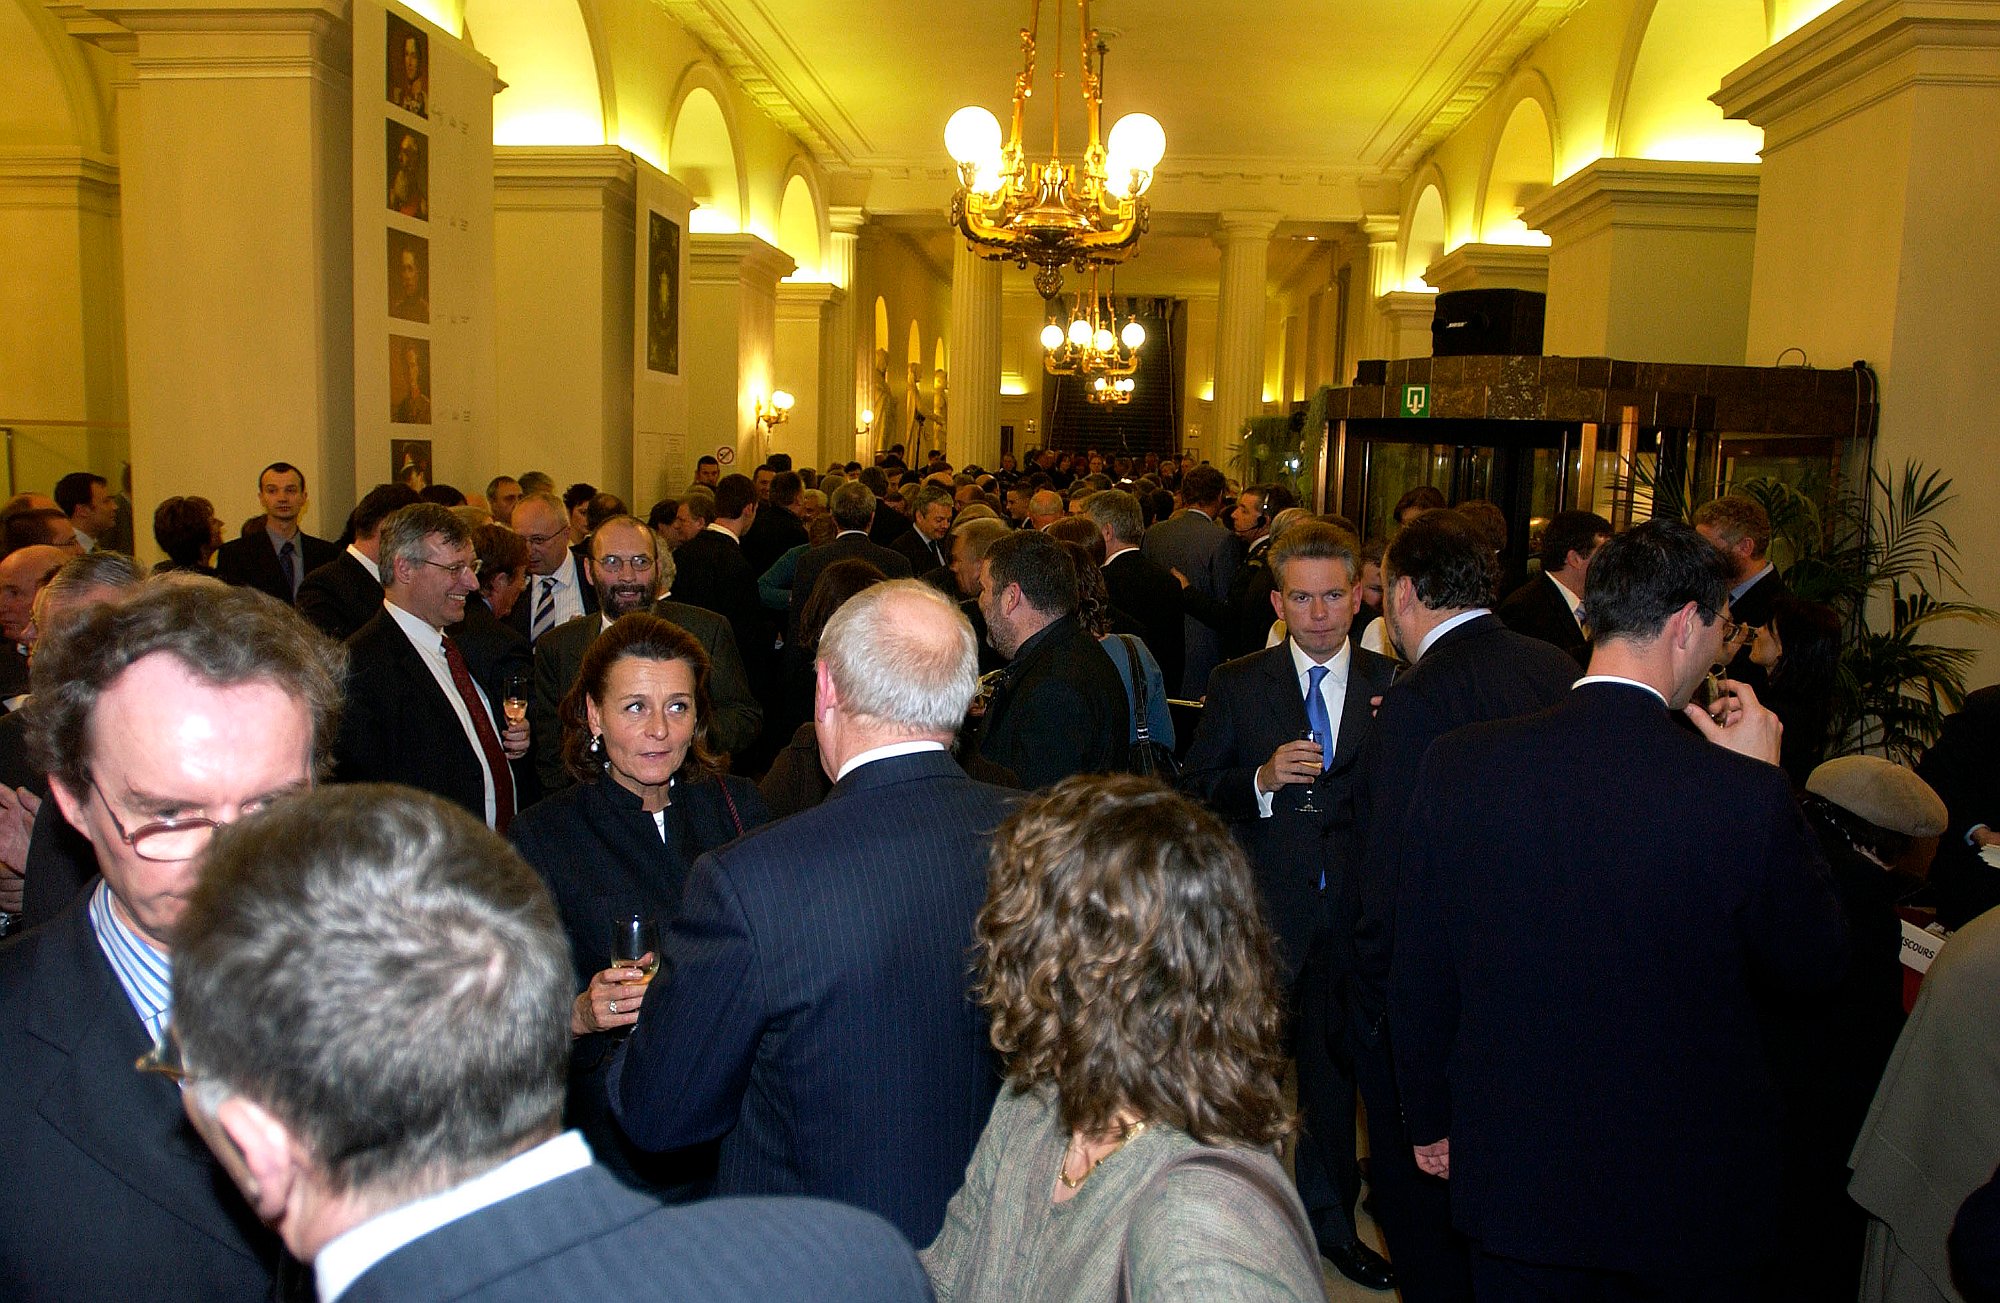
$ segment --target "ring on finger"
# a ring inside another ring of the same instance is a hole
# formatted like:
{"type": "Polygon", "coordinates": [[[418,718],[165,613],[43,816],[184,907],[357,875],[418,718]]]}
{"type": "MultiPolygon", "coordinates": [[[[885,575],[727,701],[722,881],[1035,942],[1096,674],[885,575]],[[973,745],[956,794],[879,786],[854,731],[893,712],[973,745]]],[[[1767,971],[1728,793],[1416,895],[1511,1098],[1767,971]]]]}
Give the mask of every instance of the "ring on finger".
{"type": "Polygon", "coordinates": [[[609,1002],[609,1011],[614,1014],[619,1013],[618,1004],[615,1000],[609,1002]]]}

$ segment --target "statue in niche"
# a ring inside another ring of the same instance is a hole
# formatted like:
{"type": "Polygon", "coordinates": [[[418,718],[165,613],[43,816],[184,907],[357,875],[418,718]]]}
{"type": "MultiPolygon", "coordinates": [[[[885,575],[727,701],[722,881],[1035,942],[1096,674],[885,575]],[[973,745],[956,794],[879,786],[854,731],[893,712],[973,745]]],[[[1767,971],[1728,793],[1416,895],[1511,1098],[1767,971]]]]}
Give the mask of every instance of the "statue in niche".
{"type": "Polygon", "coordinates": [[[907,365],[907,379],[896,429],[897,436],[915,456],[915,447],[922,442],[929,417],[921,389],[921,363],[912,362],[907,365]]]}
{"type": "Polygon", "coordinates": [[[947,436],[948,386],[946,370],[934,370],[930,422],[927,431],[929,448],[944,449],[947,436]]]}
{"type": "Polygon", "coordinates": [[[879,348],[874,351],[871,370],[869,410],[874,414],[868,432],[869,451],[883,446],[882,432],[894,427],[894,399],[889,387],[887,376],[890,359],[887,349],[879,348]]]}

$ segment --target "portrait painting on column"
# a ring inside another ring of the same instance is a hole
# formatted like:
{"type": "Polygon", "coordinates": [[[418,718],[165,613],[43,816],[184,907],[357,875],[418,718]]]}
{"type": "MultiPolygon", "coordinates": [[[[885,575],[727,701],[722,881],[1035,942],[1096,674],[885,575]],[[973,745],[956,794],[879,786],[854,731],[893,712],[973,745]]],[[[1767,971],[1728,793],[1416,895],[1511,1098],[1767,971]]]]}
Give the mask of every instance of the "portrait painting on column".
{"type": "Polygon", "coordinates": [[[430,425],[432,421],[432,407],[430,393],[430,341],[409,336],[391,335],[390,340],[390,418],[393,423],[430,425]]]}
{"type": "Polygon", "coordinates": [[[390,481],[407,485],[419,493],[432,482],[432,442],[427,439],[399,439],[390,441],[390,481]]]}
{"type": "Polygon", "coordinates": [[[422,132],[390,119],[386,125],[387,168],[389,177],[386,205],[393,211],[418,220],[429,220],[429,138],[422,132]]]}
{"type": "Polygon", "coordinates": [[[428,117],[429,53],[427,33],[392,12],[387,17],[385,49],[386,63],[386,99],[398,107],[420,117],[428,117]]]}
{"type": "Polygon", "coordinates": [[[430,320],[429,241],[420,236],[392,228],[387,231],[387,279],[389,313],[392,317],[428,324],[430,320]]]}
{"type": "Polygon", "coordinates": [[[676,376],[679,369],[678,292],[680,256],[680,226],[658,211],[649,211],[649,230],[647,280],[647,368],[676,376]]]}

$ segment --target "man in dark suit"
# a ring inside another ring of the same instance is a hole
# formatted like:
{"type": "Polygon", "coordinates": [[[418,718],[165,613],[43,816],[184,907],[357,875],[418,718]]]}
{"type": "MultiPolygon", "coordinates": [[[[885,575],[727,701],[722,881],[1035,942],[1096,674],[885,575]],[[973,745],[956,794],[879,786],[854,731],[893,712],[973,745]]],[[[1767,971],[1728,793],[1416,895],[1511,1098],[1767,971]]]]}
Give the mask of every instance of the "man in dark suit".
{"type": "Polygon", "coordinates": [[[1355,1085],[1330,1050],[1342,1030],[1333,997],[1344,966],[1352,920],[1338,917],[1334,906],[1347,899],[1356,764],[1373,724],[1374,705],[1394,679],[1393,661],[1350,644],[1349,633],[1360,598],[1355,583],[1358,562],[1348,535],[1330,525],[1308,521],[1290,529],[1270,553],[1278,588],[1267,608],[1288,624],[1285,644],[1218,666],[1187,758],[1182,785],[1225,818],[1252,861],[1265,918],[1277,935],[1290,1004],[1293,1046],[1305,1131],[1296,1154],[1295,1178],[1323,1255],[1349,1278],[1376,1290],[1394,1285],[1388,1265],[1356,1236],[1352,1214],[1359,1184],[1355,1153],[1355,1085]]]}
{"type": "Polygon", "coordinates": [[[371,490],[356,507],[351,518],[354,540],[332,561],[309,572],[301,582],[296,603],[298,610],[327,636],[343,642],[382,610],[382,585],[379,566],[379,532],[382,521],[393,512],[421,500],[416,492],[403,484],[383,484],[371,490]]]}
{"type": "Polygon", "coordinates": [[[572,989],[566,942],[546,890],[514,852],[460,810],[418,793],[384,787],[338,790],[285,802],[220,842],[188,913],[174,980],[176,1056],[189,1066],[187,1112],[252,1202],[298,1257],[313,1263],[319,1296],[356,1302],[446,1298],[494,1303],[581,1297],[921,1299],[929,1296],[913,1254],[886,1224],[861,1212],[803,1200],[742,1201],[671,1210],[620,1184],[561,1123],[572,989]]]}
{"type": "Polygon", "coordinates": [[[1112,605],[1139,621],[1143,640],[1159,665],[1163,682],[1172,693],[1182,681],[1185,659],[1182,589],[1171,573],[1144,555],[1139,544],[1144,531],[1143,514],[1137,498],[1121,489],[1092,494],[1085,502],[1085,514],[1101,531],[1105,552],[1102,573],[1112,605]]]}
{"type": "Polygon", "coordinates": [[[934,1239],[988,1115],[998,1082],[984,1014],[968,996],[966,958],[984,895],[987,842],[1004,814],[1006,793],[969,780],[946,751],[978,683],[972,633],[949,600],[918,581],[878,584],[845,603],[821,636],[815,704],[817,747],[836,784],[822,804],[759,829],[696,862],[633,1035],[610,1070],[609,1091],[619,1123],[640,1147],[665,1151],[719,1140],[718,1194],[795,1192],[837,1199],[883,1214],[916,1245],[934,1239]]]}
{"type": "Polygon", "coordinates": [[[470,528],[448,508],[421,502],[392,514],[382,526],[381,549],[385,580],[385,609],[347,641],[350,659],[346,701],[334,750],[336,779],[345,782],[398,782],[443,796],[503,831],[518,807],[511,762],[527,754],[530,732],[528,723],[510,724],[473,678],[463,654],[443,631],[462,619],[466,597],[478,588],[470,528]]]}
{"type": "Polygon", "coordinates": [[[533,648],[533,684],[529,714],[535,770],[545,792],[554,792],[573,783],[561,760],[560,702],[576,681],[589,646],[620,616],[645,609],[686,629],[700,642],[710,658],[709,696],[715,716],[709,723],[708,743],[714,751],[735,753],[756,739],[763,719],[763,707],[749,687],[728,621],[712,612],[654,594],[670,592],[677,575],[675,553],[660,548],[657,535],[632,516],[618,516],[603,522],[589,540],[589,572],[598,597],[598,610],[549,631],[533,648]]]}
{"type": "Polygon", "coordinates": [[[767,693],[775,682],[776,661],[772,621],[762,605],[756,578],[740,543],[759,511],[752,480],[743,475],[726,475],[716,487],[716,521],[676,550],[677,590],[682,602],[715,612],[729,622],[753,690],[767,693]]]}
{"type": "Polygon", "coordinates": [[[879,545],[870,538],[868,530],[877,508],[876,496],[863,482],[850,481],[836,488],[829,501],[829,510],[839,530],[835,538],[823,546],[812,548],[800,557],[795,572],[788,614],[788,637],[797,638],[801,613],[821,572],[834,561],[853,558],[869,561],[891,578],[909,577],[913,574],[908,558],[891,548],[879,545]]]}
{"type": "Polygon", "coordinates": [[[920,576],[950,564],[948,536],[954,512],[954,499],[951,491],[940,484],[926,484],[919,490],[912,507],[911,528],[896,539],[891,546],[905,556],[914,575],[920,576]]]}
{"type": "Polygon", "coordinates": [[[216,576],[227,582],[259,589],[289,604],[294,602],[301,583],[308,573],[335,560],[341,553],[334,543],[304,533],[299,523],[308,501],[304,474],[289,463],[276,462],[259,473],[259,500],[264,512],[263,528],[223,544],[216,556],[216,576]]]}
{"type": "MultiPolygon", "coordinates": [[[[1751,631],[1772,621],[1775,600],[1791,593],[1767,554],[1774,531],[1767,511],[1756,500],[1744,495],[1730,494],[1705,504],[1694,514],[1695,529],[1728,556],[1732,573],[1729,597],[1732,620],[1740,631],[1751,631]]],[[[1751,685],[1754,692],[1762,693],[1768,682],[1767,670],[1753,661],[1751,654],[1752,637],[1740,635],[1725,647],[1721,659],[1728,667],[1728,678],[1751,685]]]]}
{"type": "Polygon", "coordinates": [[[569,513],[562,501],[551,492],[538,492],[525,495],[516,506],[513,526],[529,546],[528,586],[517,601],[509,618],[514,627],[534,642],[555,626],[596,610],[596,594],[585,572],[586,554],[570,544],[569,513]]]}
{"type": "Polygon", "coordinates": [[[1295,494],[1280,484],[1253,485],[1240,492],[1228,515],[1229,526],[1245,549],[1243,563],[1238,567],[1221,602],[1211,602],[1183,576],[1176,575],[1189,614],[1217,632],[1225,658],[1237,658],[1264,648],[1270,629],[1270,597],[1275,588],[1265,557],[1271,545],[1272,522],[1280,511],[1297,505],[1295,494]]]}
{"type": "Polygon", "coordinates": [[[1781,726],[1740,684],[1710,709],[1688,704],[1723,645],[1731,567],[1689,526],[1655,519],[1608,542],[1593,560],[1584,598],[1596,638],[1588,675],[1553,710],[1455,732],[1429,749],[1407,805],[1390,1003],[1397,1079],[1417,1163],[1449,1182],[1453,1223],[1474,1243],[1474,1289],[1481,1302],[1575,1297],[1746,1300],[1761,1298],[1757,1269],[1775,1230],[1780,1170],[1780,1105],[1765,1059],[1752,986],[1808,990],[1837,982],[1847,963],[1846,927],[1826,862],[1777,765],[1781,726]],[[1728,850],[1719,852],[1709,812],[1727,812],[1728,850]]]}
{"type": "Polygon", "coordinates": [[[783,555],[794,547],[807,544],[808,537],[804,520],[803,481],[795,471],[786,470],[770,476],[767,501],[760,502],[756,516],[742,538],[743,553],[754,575],[761,576],[783,555]]]}
{"type": "MultiPolygon", "coordinates": [[[[1220,470],[1203,464],[1188,471],[1183,477],[1181,495],[1186,510],[1147,529],[1142,546],[1144,554],[1165,570],[1177,570],[1188,577],[1190,587],[1212,602],[1225,602],[1244,550],[1231,531],[1217,522],[1227,484],[1220,470]]],[[[1183,618],[1185,665],[1179,685],[1169,682],[1169,689],[1188,699],[1200,699],[1205,693],[1209,673],[1222,659],[1220,639],[1216,631],[1190,615],[1183,618]]]]}
{"type": "Polygon", "coordinates": [[[1560,702],[1577,676],[1576,663],[1552,646],[1508,630],[1488,608],[1493,591],[1485,543],[1461,515],[1439,511],[1415,516],[1400,530],[1384,558],[1385,617],[1393,637],[1413,662],[1384,696],[1363,757],[1357,813],[1363,854],[1350,880],[1356,899],[1343,908],[1355,921],[1354,954],[1347,986],[1348,1041],[1370,1128],[1370,1177],[1376,1219],[1384,1231],[1405,1303],[1437,1303],[1470,1299],[1469,1264],[1464,1243],[1452,1230],[1444,1183],[1420,1172],[1411,1156],[1392,1065],[1393,1027],[1387,1015],[1387,985],[1395,939],[1396,886],[1402,854],[1402,818],[1420,761],[1436,738],[1462,725],[1525,714],[1560,702]]]}
{"type": "Polygon", "coordinates": [[[1591,557],[1612,532],[1609,522],[1593,512],[1567,511],[1553,515],[1544,530],[1540,555],[1541,570],[1502,601],[1496,612],[1507,628],[1559,647],[1583,665],[1588,659],[1588,637],[1577,617],[1591,557]]]}
{"type": "Polygon", "coordinates": [[[866,486],[875,497],[877,504],[872,513],[870,523],[866,528],[870,541],[885,547],[893,546],[899,537],[911,530],[912,524],[901,508],[901,498],[891,487],[889,475],[881,466],[867,467],[860,473],[858,482],[866,486]]]}
{"type": "Polygon", "coordinates": [[[1078,582],[1074,565],[1056,541],[1040,531],[1018,531],[993,543],[982,562],[981,607],[992,646],[1010,661],[984,709],[977,749],[988,760],[1015,773],[1025,788],[1041,788],[1075,774],[1123,771],[1129,763],[1129,705],[1123,683],[1106,652],[1078,622],[1078,582]]]}
{"type": "Polygon", "coordinates": [[[53,919],[0,949],[0,1150],[7,1157],[9,1212],[0,1222],[0,1293],[20,1303],[90,1299],[266,1299],[281,1252],[191,1131],[175,1084],[132,1067],[177,1016],[169,986],[180,922],[214,829],[310,783],[339,701],[339,652],[289,611],[249,590],[180,584],[156,587],[80,615],[37,656],[40,681],[64,684],[32,713],[31,751],[51,777],[52,806],[89,841],[102,875],[53,919]]]}
{"type": "Polygon", "coordinates": [[[1969,693],[1960,710],[1946,719],[1936,742],[1927,750],[1916,770],[1946,804],[1950,821],[1940,841],[1929,877],[1937,896],[1939,920],[1955,930],[2000,903],[2000,870],[1980,857],[1984,848],[2000,845],[2000,684],[1969,693]]]}

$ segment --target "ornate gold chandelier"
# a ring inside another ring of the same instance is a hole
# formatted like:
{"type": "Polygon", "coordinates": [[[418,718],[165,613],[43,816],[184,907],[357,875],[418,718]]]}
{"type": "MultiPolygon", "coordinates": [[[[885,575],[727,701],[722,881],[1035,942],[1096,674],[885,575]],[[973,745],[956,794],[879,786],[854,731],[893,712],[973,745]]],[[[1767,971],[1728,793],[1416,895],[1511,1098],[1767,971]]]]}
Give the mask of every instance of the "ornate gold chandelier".
{"type": "Polygon", "coordinates": [[[1113,379],[1098,376],[1089,387],[1087,397],[1091,402],[1105,406],[1120,406],[1130,402],[1136,386],[1135,380],[1130,377],[1113,379]]]}
{"type": "Polygon", "coordinates": [[[1077,295],[1068,329],[1054,319],[1044,326],[1039,338],[1045,350],[1044,367],[1052,375],[1080,375],[1114,380],[1135,374],[1139,364],[1139,351],[1147,335],[1135,314],[1128,314],[1121,326],[1115,306],[1115,279],[1113,298],[1101,298],[1097,291],[1097,270],[1090,268],[1089,295],[1077,295]]]}
{"type": "Polygon", "coordinates": [[[1003,148],[998,119],[982,106],[961,107],[946,124],[946,147],[959,168],[960,186],[952,201],[952,220],[974,252],[985,258],[1036,267],[1035,284],[1045,299],[1060,292],[1065,265],[1081,269],[1121,262],[1131,253],[1149,223],[1149,206],[1143,196],[1166,149],[1163,128],[1146,113],[1131,113],[1116,121],[1106,143],[1099,136],[1103,61],[1107,47],[1089,21],[1089,0],[1076,0],[1080,41],[1079,79],[1089,139],[1080,162],[1067,162],[1061,156],[1060,125],[1062,8],[1068,0],[1056,0],[1057,56],[1051,100],[1049,157],[1046,162],[1028,162],[1022,140],[1027,100],[1032,96],[1041,0],[1031,0],[1030,25],[1021,30],[1024,65],[1014,84],[1011,131],[1003,148]]]}

